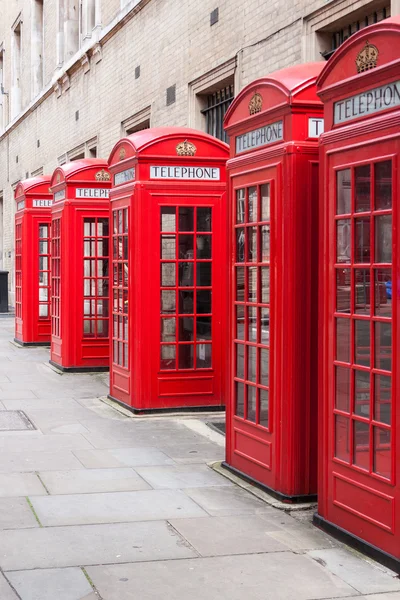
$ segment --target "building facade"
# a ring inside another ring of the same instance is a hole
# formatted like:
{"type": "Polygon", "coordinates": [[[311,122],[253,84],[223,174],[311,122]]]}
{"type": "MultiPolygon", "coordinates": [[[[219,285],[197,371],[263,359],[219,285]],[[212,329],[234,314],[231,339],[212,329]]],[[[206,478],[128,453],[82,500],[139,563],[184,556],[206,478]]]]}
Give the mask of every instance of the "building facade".
{"type": "Polygon", "coordinates": [[[305,61],[324,60],[351,34],[363,27],[400,12],[400,0],[263,0],[128,0],[1,0],[0,45],[0,269],[9,270],[10,304],[13,305],[14,217],[14,190],[21,179],[44,173],[51,174],[56,166],[83,157],[108,157],[112,147],[121,136],[151,126],[192,126],[224,139],[223,116],[234,96],[252,80],[278,69],[305,61]]]}

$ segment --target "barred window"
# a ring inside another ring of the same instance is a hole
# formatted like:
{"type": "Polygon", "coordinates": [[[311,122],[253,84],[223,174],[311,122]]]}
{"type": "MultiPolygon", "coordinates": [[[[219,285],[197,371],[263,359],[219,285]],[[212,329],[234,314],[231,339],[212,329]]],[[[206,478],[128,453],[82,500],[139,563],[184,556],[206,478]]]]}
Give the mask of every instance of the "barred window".
{"type": "Polygon", "coordinates": [[[223,126],[224,117],[230,105],[234,98],[234,85],[232,84],[207,95],[207,106],[200,112],[205,116],[206,124],[206,132],[215,137],[225,142],[229,141],[223,126]]]}

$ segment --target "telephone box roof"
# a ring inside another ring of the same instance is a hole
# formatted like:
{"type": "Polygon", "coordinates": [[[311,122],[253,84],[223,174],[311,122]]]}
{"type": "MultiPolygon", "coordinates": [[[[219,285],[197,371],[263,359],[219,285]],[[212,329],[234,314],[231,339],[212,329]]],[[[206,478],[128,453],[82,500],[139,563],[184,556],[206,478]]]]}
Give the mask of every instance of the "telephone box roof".
{"type": "Polygon", "coordinates": [[[51,178],[51,187],[67,181],[73,177],[75,177],[79,174],[89,170],[104,169],[108,170],[108,164],[106,160],[99,158],[86,158],[70,162],[56,168],[51,178]],[[56,180],[58,173],[60,176],[60,181],[56,180]]]}
{"type": "Polygon", "coordinates": [[[49,185],[50,187],[51,175],[43,175],[39,176],[30,178],[20,181],[17,186],[15,192],[15,199],[28,194],[50,194],[49,185]]]}

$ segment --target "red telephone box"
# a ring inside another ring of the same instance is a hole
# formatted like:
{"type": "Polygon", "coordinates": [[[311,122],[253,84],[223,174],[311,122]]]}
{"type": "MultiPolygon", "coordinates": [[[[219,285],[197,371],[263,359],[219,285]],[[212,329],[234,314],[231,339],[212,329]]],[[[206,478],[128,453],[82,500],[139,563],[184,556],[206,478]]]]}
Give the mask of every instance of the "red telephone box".
{"type": "Polygon", "coordinates": [[[137,413],[195,408],[220,409],[224,406],[222,380],[226,327],[226,183],[225,166],[228,155],[227,145],[212,137],[195,130],[179,128],[154,128],[141,131],[119,141],[110,155],[109,164],[113,179],[111,198],[113,241],[113,302],[112,355],[110,379],[110,397],[129,406],[137,413]]]}
{"type": "Polygon", "coordinates": [[[229,400],[227,410],[226,466],[265,487],[270,493],[288,502],[310,499],[316,494],[317,480],[316,451],[317,445],[316,349],[317,263],[318,137],[323,129],[322,106],[316,95],[315,81],[324,63],[310,63],[284,69],[250,84],[234,100],[225,117],[225,127],[230,137],[231,157],[227,164],[229,177],[230,239],[230,339],[229,400]]]}
{"type": "Polygon", "coordinates": [[[63,371],[92,371],[109,370],[109,197],[111,178],[106,161],[99,159],[82,159],[59,167],[54,171],[51,181],[51,189],[54,199],[52,209],[52,257],[51,363],[63,371]]]}
{"type": "Polygon", "coordinates": [[[15,341],[19,344],[26,346],[35,345],[49,345],[51,333],[50,314],[50,240],[52,196],[49,189],[50,181],[50,176],[42,176],[28,179],[18,184],[15,193],[16,208],[15,221],[15,341]]]}
{"type": "Polygon", "coordinates": [[[400,422],[398,415],[400,407],[400,344],[398,316],[399,306],[398,285],[399,279],[400,217],[398,203],[400,196],[399,160],[400,156],[400,17],[395,17],[366,28],[353,35],[335,52],[318,79],[319,94],[324,103],[326,132],[321,139],[321,157],[324,179],[321,189],[321,256],[323,263],[321,294],[322,342],[321,346],[320,431],[321,435],[319,503],[316,523],[336,533],[346,533],[348,540],[358,544],[364,541],[364,549],[372,555],[377,549],[382,552],[376,557],[387,560],[397,571],[400,567],[400,458],[399,454],[400,422]]]}

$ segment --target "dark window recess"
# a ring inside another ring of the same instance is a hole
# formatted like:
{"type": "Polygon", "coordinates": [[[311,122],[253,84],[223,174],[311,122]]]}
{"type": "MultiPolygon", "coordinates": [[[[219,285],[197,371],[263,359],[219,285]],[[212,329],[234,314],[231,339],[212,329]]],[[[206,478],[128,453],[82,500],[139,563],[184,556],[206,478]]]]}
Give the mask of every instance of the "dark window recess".
{"type": "Polygon", "coordinates": [[[140,76],[141,72],[140,65],[135,68],[135,79],[138,79],[140,76]]]}
{"type": "Polygon", "coordinates": [[[331,57],[334,52],[352,35],[361,29],[390,17],[391,15],[390,5],[387,6],[351,23],[340,29],[331,33],[331,49],[320,53],[327,60],[331,57]]]}
{"type": "Polygon", "coordinates": [[[217,6],[217,8],[213,10],[210,14],[210,26],[214,25],[215,24],[219,21],[219,9],[217,6]]]}
{"type": "Polygon", "coordinates": [[[228,141],[228,137],[224,131],[223,124],[224,117],[230,105],[234,98],[234,86],[231,84],[207,96],[207,107],[201,111],[204,115],[206,119],[206,132],[221,140],[226,142],[228,141]]]}
{"type": "Polygon", "coordinates": [[[37,142],[37,146],[39,149],[40,145],[40,141],[38,138],[37,142]]]}
{"type": "Polygon", "coordinates": [[[78,121],[79,119],[79,110],[75,112],[75,120],[78,121]]]}
{"type": "Polygon", "coordinates": [[[25,176],[26,180],[29,176],[29,172],[26,172],[26,178],[25,176]]]}
{"type": "Polygon", "coordinates": [[[150,128],[150,119],[148,119],[136,125],[126,129],[126,135],[130,135],[136,132],[144,130],[150,128]]]}
{"type": "Polygon", "coordinates": [[[18,163],[19,157],[18,159],[18,154],[16,157],[16,163],[18,163]]]}
{"type": "Polygon", "coordinates": [[[166,89],[166,104],[167,106],[172,104],[175,103],[176,99],[176,86],[175,84],[166,89]]]}

